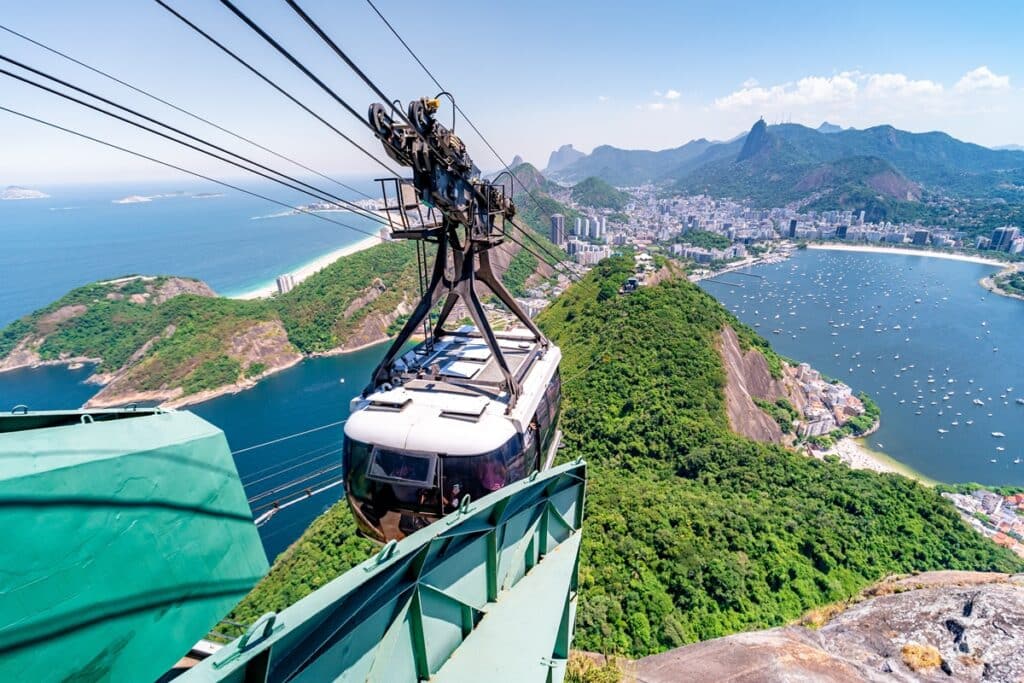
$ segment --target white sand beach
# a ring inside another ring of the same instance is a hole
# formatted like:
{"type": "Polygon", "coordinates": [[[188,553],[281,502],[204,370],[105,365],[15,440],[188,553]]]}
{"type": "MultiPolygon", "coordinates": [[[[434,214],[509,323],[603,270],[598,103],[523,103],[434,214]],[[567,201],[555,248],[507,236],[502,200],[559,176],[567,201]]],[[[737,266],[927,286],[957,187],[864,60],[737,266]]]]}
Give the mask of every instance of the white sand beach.
{"type": "MultiPolygon", "coordinates": [[[[351,255],[370,248],[382,242],[381,237],[372,234],[355,243],[330,252],[294,270],[289,273],[294,279],[296,285],[343,257],[351,255]]],[[[234,295],[230,298],[239,299],[254,299],[270,297],[277,292],[276,282],[270,282],[256,288],[234,295]]]]}
{"type": "Polygon", "coordinates": [[[943,252],[921,249],[913,249],[897,247],[888,247],[868,245],[840,244],[808,244],[807,249],[843,251],[906,255],[962,261],[1004,268],[1010,265],[1005,262],[981,256],[943,252]]]}
{"type": "Polygon", "coordinates": [[[836,442],[833,447],[825,451],[811,451],[814,457],[823,458],[827,455],[835,455],[852,469],[861,469],[884,473],[896,473],[919,481],[925,484],[933,484],[934,481],[891,458],[885,454],[874,450],[867,446],[865,440],[851,437],[845,437],[836,442]]]}

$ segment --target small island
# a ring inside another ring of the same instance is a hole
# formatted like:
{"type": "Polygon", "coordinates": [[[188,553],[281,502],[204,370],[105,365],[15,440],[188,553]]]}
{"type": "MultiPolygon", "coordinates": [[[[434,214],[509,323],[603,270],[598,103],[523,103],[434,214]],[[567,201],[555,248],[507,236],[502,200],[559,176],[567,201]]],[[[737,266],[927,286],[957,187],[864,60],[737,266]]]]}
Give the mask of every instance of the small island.
{"type": "Polygon", "coordinates": [[[19,200],[28,200],[49,198],[50,195],[38,190],[15,186],[9,186],[0,192],[0,200],[8,201],[19,200]]]}

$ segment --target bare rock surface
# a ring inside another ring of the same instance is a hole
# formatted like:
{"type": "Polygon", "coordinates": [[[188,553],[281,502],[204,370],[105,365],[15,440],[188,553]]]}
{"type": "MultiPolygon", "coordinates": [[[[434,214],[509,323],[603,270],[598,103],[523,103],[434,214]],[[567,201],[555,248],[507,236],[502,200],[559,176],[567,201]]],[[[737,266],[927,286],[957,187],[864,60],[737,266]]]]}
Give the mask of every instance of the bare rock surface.
{"type": "Polygon", "coordinates": [[[742,350],[737,335],[731,327],[725,326],[720,333],[719,348],[726,373],[725,398],[730,427],[735,433],[763,442],[782,443],[783,433],[775,420],[756,405],[754,398],[773,401],[778,397],[787,395],[782,381],[773,379],[764,356],[755,349],[742,350]]]}
{"type": "Polygon", "coordinates": [[[843,683],[855,681],[972,681],[998,683],[1024,682],[1024,575],[946,571],[888,580],[865,591],[853,606],[839,612],[817,630],[800,625],[739,634],[683,647],[636,661],[632,666],[637,682],[662,683],[679,681],[797,683],[816,681],[843,683]]]}

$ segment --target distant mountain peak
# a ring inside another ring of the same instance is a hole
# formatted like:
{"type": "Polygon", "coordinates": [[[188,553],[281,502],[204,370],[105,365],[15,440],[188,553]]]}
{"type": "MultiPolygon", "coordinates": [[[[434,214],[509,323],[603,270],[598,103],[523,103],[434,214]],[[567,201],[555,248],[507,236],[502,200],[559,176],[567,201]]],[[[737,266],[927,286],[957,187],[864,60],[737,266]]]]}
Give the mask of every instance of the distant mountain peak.
{"type": "Polygon", "coordinates": [[[817,129],[818,132],[826,134],[842,132],[844,130],[841,126],[837,125],[824,121],[817,129]]]}
{"type": "Polygon", "coordinates": [[[736,160],[738,162],[752,158],[770,147],[772,139],[766,123],[762,117],[753,126],[745,139],[744,144],[736,160]]]}
{"type": "Polygon", "coordinates": [[[524,164],[524,159],[518,154],[514,156],[510,165],[510,168],[515,168],[520,165],[524,164]]]}
{"type": "Polygon", "coordinates": [[[558,171],[567,167],[586,156],[584,153],[574,149],[572,144],[566,144],[551,153],[545,172],[550,173],[558,171]]]}

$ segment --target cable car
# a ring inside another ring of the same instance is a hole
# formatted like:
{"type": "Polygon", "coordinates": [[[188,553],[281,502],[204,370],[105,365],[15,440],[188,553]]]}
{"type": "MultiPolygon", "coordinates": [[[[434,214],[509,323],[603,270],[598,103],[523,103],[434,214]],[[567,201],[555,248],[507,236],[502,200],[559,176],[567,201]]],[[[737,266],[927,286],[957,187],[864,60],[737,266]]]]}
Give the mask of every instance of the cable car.
{"type": "Polygon", "coordinates": [[[383,104],[371,104],[369,120],[391,158],[413,169],[412,179],[392,178],[380,180],[392,238],[416,240],[421,298],[360,396],[353,398],[346,424],[343,463],[346,496],[362,534],[383,542],[404,537],[482,496],[552,465],[560,438],[557,429],[560,402],[559,351],[542,333],[493,273],[489,251],[506,241],[516,208],[501,182],[483,180],[458,137],[434,118],[439,100],[424,98],[411,102],[403,123],[393,120],[383,104]],[[476,284],[482,283],[518,321],[519,326],[496,333],[488,322],[476,284]],[[446,327],[447,319],[467,316],[474,322],[453,330],[446,327]],[[405,351],[413,334],[422,328],[424,341],[405,351]],[[429,245],[436,245],[433,267],[428,275],[429,245]],[[435,324],[430,319],[440,305],[435,324]]]}
{"type": "Polygon", "coordinates": [[[401,538],[457,509],[464,499],[474,500],[553,464],[560,437],[557,428],[560,400],[559,349],[552,345],[542,348],[527,330],[500,334],[499,344],[515,372],[523,371],[522,392],[509,411],[509,394],[494,392],[493,381],[499,379],[498,363],[474,327],[466,326],[428,349],[422,344],[402,355],[400,363],[409,379],[399,386],[387,385],[365,396],[353,399],[350,416],[345,426],[344,467],[348,500],[362,533],[381,541],[401,538]]]}

